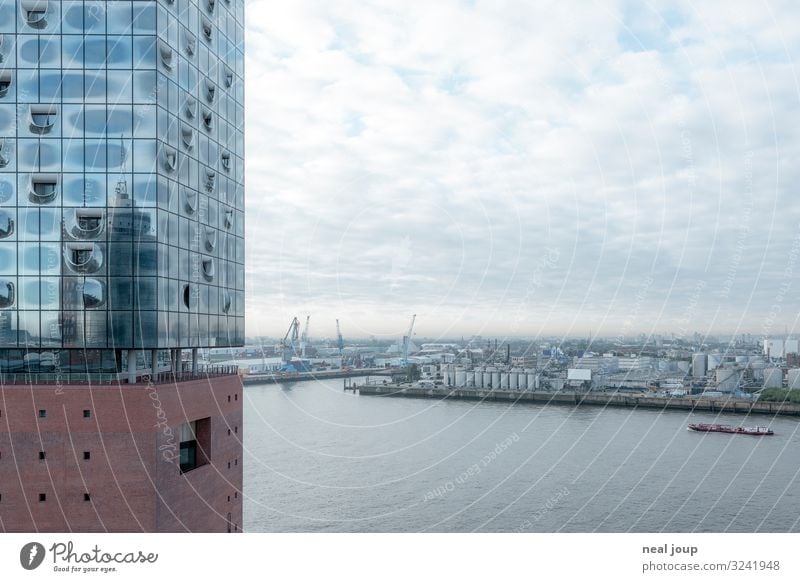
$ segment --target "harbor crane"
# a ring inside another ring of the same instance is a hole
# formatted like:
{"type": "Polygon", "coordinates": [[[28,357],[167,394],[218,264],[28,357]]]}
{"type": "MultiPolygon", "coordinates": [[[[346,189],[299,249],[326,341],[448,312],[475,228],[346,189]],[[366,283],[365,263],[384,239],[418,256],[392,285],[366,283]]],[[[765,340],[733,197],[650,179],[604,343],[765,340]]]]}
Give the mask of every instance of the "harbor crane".
{"type": "Polygon", "coordinates": [[[306,347],[309,341],[309,331],[310,315],[307,315],[305,323],[304,329],[300,338],[300,344],[301,358],[306,359],[306,347]]]}
{"type": "Polygon", "coordinates": [[[412,317],[410,325],[407,334],[403,337],[402,348],[402,354],[401,365],[404,367],[408,366],[408,357],[409,347],[411,343],[411,339],[416,317],[415,313],[412,317]]]}
{"type": "Polygon", "coordinates": [[[342,335],[340,330],[340,326],[339,319],[336,319],[337,344],[340,358],[343,353],[344,343],[342,335]]]}
{"type": "Polygon", "coordinates": [[[300,323],[297,317],[294,317],[284,337],[281,342],[280,346],[283,362],[287,363],[291,361],[297,347],[299,334],[299,329],[300,323]]]}

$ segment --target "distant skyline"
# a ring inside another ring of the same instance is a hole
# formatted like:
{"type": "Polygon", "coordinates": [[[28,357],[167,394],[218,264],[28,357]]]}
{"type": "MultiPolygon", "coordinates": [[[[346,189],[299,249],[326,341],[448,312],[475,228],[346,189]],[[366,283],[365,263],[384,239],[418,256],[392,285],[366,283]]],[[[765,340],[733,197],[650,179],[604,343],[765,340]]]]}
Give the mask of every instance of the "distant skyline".
{"type": "Polygon", "coordinates": [[[495,1],[373,2],[298,0],[286,3],[254,1],[247,2],[247,335],[283,336],[292,317],[312,314],[311,335],[333,337],[338,317],[346,337],[401,335],[416,312],[418,334],[430,337],[549,335],[632,335],[642,333],[779,335],[799,331],[800,215],[796,212],[800,151],[800,6],[790,1],[628,2],[580,3],[495,1]]]}

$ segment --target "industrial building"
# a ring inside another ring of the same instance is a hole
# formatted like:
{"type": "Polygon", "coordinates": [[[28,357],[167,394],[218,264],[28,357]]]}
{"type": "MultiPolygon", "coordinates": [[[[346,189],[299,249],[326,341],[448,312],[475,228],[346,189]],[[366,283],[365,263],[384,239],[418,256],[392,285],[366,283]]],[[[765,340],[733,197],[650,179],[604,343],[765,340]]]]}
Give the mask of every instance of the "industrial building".
{"type": "Polygon", "coordinates": [[[244,0],[92,1],[0,0],[0,371],[4,425],[0,437],[0,527],[5,531],[240,531],[242,522],[242,387],[235,370],[209,378],[199,366],[197,348],[239,346],[244,344],[244,0]]]}

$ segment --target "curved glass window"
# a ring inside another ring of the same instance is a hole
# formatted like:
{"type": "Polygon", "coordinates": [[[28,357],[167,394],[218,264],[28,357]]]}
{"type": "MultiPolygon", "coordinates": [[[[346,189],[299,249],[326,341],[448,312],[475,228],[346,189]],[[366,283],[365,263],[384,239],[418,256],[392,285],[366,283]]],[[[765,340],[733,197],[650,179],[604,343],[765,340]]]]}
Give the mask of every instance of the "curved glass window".
{"type": "Polygon", "coordinates": [[[197,114],[197,103],[196,99],[188,95],[187,96],[185,102],[184,110],[185,114],[188,119],[194,119],[197,114]]]}
{"type": "Polygon", "coordinates": [[[230,171],[231,167],[231,160],[230,153],[226,151],[221,153],[221,165],[225,171],[230,171]]]}
{"type": "Polygon", "coordinates": [[[165,169],[171,172],[175,171],[177,167],[177,150],[171,147],[167,146],[163,146],[162,153],[162,158],[163,164],[165,169]]]}
{"type": "Polygon", "coordinates": [[[86,278],[84,281],[82,291],[83,307],[86,309],[92,309],[102,307],[105,303],[105,291],[104,286],[99,280],[91,278],[86,278]]]}
{"type": "Polygon", "coordinates": [[[8,152],[8,148],[6,144],[5,138],[0,138],[0,168],[3,168],[9,165],[10,160],[8,152]]]}
{"type": "Polygon", "coordinates": [[[187,125],[182,125],[181,132],[182,141],[185,147],[190,150],[194,147],[194,129],[187,125]]]}
{"type": "Polygon", "coordinates": [[[171,71],[173,67],[173,53],[172,48],[163,41],[159,41],[159,51],[160,59],[165,68],[169,71],[171,71]]]}
{"type": "Polygon", "coordinates": [[[64,258],[66,263],[71,270],[77,273],[93,273],[98,271],[102,265],[103,259],[103,254],[99,245],[92,243],[68,243],[64,249],[64,258]]]}
{"type": "Polygon", "coordinates": [[[216,172],[206,167],[205,173],[205,177],[204,184],[207,191],[212,192],[214,189],[216,181],[216,172]]]}
{"type": "Polygon", "coordinates": [[[183,198],[184,208],[187,214],[194,214],[198,207],[198,199],[199,193],[187,187],[183,187],[183,198]]]}
{"type": "Polygon", "coordinates": [[[204,108],[202,114],[202,121],[205,128],[210,132],[213,128],[213,113],[209,110],[204,108]]]}
{"type": "Polygon", "coordinates": [[[97,238],[104,232],[105,222],[104,210],[100,208],[76,208],[71,210],[65,208],[64,215],[65,228],[70,235],[75,238],[84,240],[97,238]]]}
{"type": "Polygon", "coordinates": [[[0,239],[8,238],[14,234],[15,228],[15,223],[13,215],[7,210],[0,208],[0,239]]]}
{"type": "Polygon", "coordinates": [[[56,199],[58,192],[58,174],[33,174],[30,181],[29,196],[29,200],[36,204],[48,204],[56,199]]]}
{"type": "Polygon", "coordinates": [[[196,51],[196,36],[189,31],[188,29],[184,29],[184,35],[185,51],[187,55],[191,56],[195,55],[196,51]]]}
{"type": "Polygon", "coordinates": [[[233,71],[228,67],[224,65],[223,72],[224,85],[228,88],[232,87],[234,76],[233,71]]]}
{"type": "Polygon", "coordinates": [[[12,80],[11,71],[0,71],[0,98],[5,97],[8,93],[11,86],[12,80]]]}
{"type": "Polygon", "coordinates": [[[224,217],[224,227],[230,229],[233,225],[233,211],[231,210],[225,210],[224,217]]]}
{"type": "Polygon", "coordinates": [[[216,2],[215,0],[206,0],[206,5],[207,11],[211,14],[213,14],[215,8],[216,2]]]}
{"type": "Polygon", "coordinates": [[[21,4],[21,8],[26,21],[31,27],[39,29],[47,26],[47,18],[49,6],[49,2],[46,0],[22,0],[21,4]]]}
{"type": "Polygon", "coordinates": [[[0,309],[5,309],[13,306],[15,302],[15,288],[13,282],[6,279],[0,279],[0,309]]]}
{"type": "Polygon", "coordinates": [[[221,308],[223,313],[228,313],[232,305],[232,298],[230,293],[227,290],[223,292],[222,299],[222,304],[221,308]]]}
{"type": "Polygon", "coordinates": [[[203,277],[209,281],[213,280],[215,275],[215,267],[213,258],[209,257],[204,257],[201,262],[202,268],[203,277]]]}
{"type": "Polygon", "coordinates": [[[210,20],[206,17],[202,17],[201,27],[203,34],[207,41],[211,42],[213,38],[213,26],[210,20]]]}
{"type": "Polygon", "coordinates": [[[184,306],[188,309],[191,303],[191,292],[189,284],[184,284],[182,292],[182,301],[184,306]]]}
{"type": "Polygon", "coordinates": [[[209,103],[213,103],[215,96],[216,92],[216,88],[213,82],[209,78],[204,78],[204,90],[206,99],[209,103]]]}
{"type": "Polygon", "coordinates": [[[30,105],[29,112],[30,129],[35,133],[41,134],[45,134],[50,132],[55,124],[57,113],[57,108],[52,105],[30,105]]]}
{"type": "Polygon", "coordinates": [[[217,233],[216,229],[207,227],[205,230],[205,247],[208,251],[212,251],[215,249],[217,242],[217,233]]]}

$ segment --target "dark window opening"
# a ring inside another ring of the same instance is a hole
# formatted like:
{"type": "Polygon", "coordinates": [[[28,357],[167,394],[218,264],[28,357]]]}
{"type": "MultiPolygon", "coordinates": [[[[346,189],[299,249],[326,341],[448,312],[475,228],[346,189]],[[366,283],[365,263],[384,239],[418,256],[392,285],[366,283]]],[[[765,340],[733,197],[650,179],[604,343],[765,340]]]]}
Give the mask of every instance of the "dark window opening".
{"type": "Polygon", "coordinates": [[[40,409],[38,412],[39,419],[40,418],[46,418],[46,410],[40,409]]]}
{"type": "Polygon", "coordinates": [[[180,427],[180,469],[181,473],[185,473],[209,463],[210,443],[210,417],[186,423],[180,427]]]}
{"type": "Polygon", "coordinates": [[[84,451],[83,454],[83,459],[85,460],[89,460],[90,458],[90,452],[88,451],[84,451]]]}
{"type": "Polygon", "coordinates": [[[83,410],[83,417],[86,418],[90,418],[91,416],[91,411],[89,410],[83,410]]]}
{"type": "Polygon", "coordinates": [[[227,468],[229,469],[231,468],[231,464],[229,461],[227,464],[227,468]]]}
{"type": "Polygon", "coordinates": [[[227,397],[227,401],[230,402],[231,402],[231,397],[229,394],[227,397]]]}
{"type": "Polygon", "coordinates": [[[45,460],[46,456],[46,454],[44,451],[40,451],[39,454],[39,460],[45,460]]]}
{"type": "Polygon", "coordinates": [[[84,493],[83,497],[85,502],[91,501],[90,500],[90,494],[88,493],[84,493]]]}
{"type": "Polygon", "coordinates": [[[46,500],[46,494],[42,493],[40,493],[39,496],[39,501],[41,502],[45,502],[46,500]]]}

